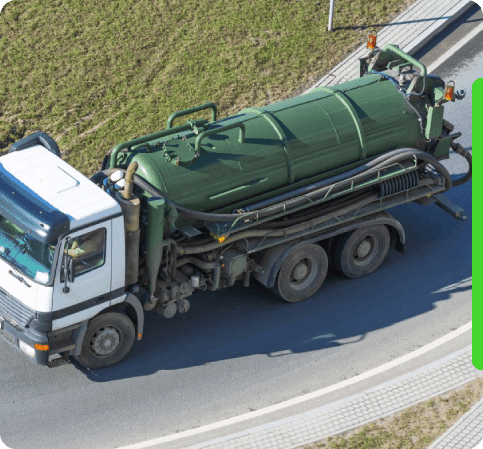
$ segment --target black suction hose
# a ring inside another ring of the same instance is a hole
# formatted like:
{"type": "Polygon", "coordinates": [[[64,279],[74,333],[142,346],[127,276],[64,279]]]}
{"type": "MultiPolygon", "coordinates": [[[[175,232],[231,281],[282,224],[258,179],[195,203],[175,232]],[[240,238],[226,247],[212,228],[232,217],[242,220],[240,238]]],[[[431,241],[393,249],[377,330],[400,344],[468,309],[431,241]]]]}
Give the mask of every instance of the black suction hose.
{"type": "Polygon", "coordinates": [[[288,216],[281,217],[277,220],[273,221],[265,222],[251,228],[256,230],[261,228],[268,229],[280,228],[287,227],[302,221],[306,221],[316,217],[322,213],[327,214],[331,213],[341,208],[358,201],[363,200],[375,192],[376,188],[374,185],[374,188],[369,191],[365,190],[361,192],[355,192],[355,194],[348,194],[325,203],[319,204],[319,207],[311,213],[307,213],[302,216],[291,218],[288,216]]]}
{"type": "Polygon", "coordinates": [[[463,184],[467,182],[471,179],[472,175],[472,156],[470,152],[462,147],[461,145],[456,143],[453,140],[451,143],[451,148],[458,154],[464,157],[467,161],[469,165],[469,169],[465,176],[457,180],[452,181],[452,186],[458,186],[463,184]]]}
{"type": "MultiPolygon", "coordinates": [[[[211,251],[241,239],[257,237],[275,237],[291,235],[308,229],[328,221],[338,215],[344,215],[358,210],[362,207],[371,203],[379,199],[379,193],[374,193],[354,203],[318,217],[280,230],[269,229],[249,230],[239,232],[231,235],[222,242],[217,241],[210,243],[193,247],[183,247],[181,244],[178,248],[178,253],[182,255],[189,254],[199,254],[211,251]]],[[[438,183],[437,179],[426,179],[420,180],[419,186],[438,183]]]]}
{"type": "MultiPolygon", "coordinates": [[[[369,162],[349,171],[318,182],[311,185],[302,187],[293,191],[253,204],[242,209],[242,212],[249,212],[259,210],[282,201],[286,201],[301,195],[305,195],[311,198],[325,194],[329,189],[331,184],[347,180],[349,182],[356,182],[369,174],[374,173],[383,167],[408,158],[408,155],[415,155],[420,159],[425,160],[439,170],[445,179],[445,192],[451,188],[451,178],[445,167],[430,155],[419,150],[411,149],[397,149],[376,158],[369,162]],[[306,195],[310,193],[313,195],[306,195]]],[[[302,197],[296,201],[291,203],[289,207],[294,207],[304,201],[302,197]]]]}
{"type": "MultiPolygon", "coordinates": [[[[305,197],[312,199],[326,194],[334,183],[347,180],[348,182],[357,181],[387,165],[404,160],[413,155],[430,164],[445,178],[445,193],[452,187],[451,177],[447,169],[432,156],[422,151],[413,149],[398,149],[382,155],[367,163],[347,172],[295,190],[255,204],[257,207],[268,202],[273,203],[279,203],[295,196],[303,194],[302,198],[296,198],[288,204],[276,204],[272,207],[258,211],[234,214],[217,214],[195,211],[180,205],[165,197],[162,192],[140,177],[134,174],[134,184],[154,196],[159,197],[174,205],[181,216],[188,218],[205,221],[228,222],[233,222],[241,217],[256,217],[261,218],[272,215],[297,206],[305,201],[305,197]]],[[[91,180],[99,185],[105,177],[120,169],[118,168],[104,170],[92,176],[91,180]]]]}

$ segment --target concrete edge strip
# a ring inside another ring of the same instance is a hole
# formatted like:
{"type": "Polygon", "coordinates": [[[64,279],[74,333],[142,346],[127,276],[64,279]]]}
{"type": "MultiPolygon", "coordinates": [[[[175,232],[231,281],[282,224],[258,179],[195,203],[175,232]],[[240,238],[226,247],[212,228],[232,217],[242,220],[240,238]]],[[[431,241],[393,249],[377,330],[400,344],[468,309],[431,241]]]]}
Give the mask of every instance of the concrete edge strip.
{"type": "MultiPolygon", "coordinates": [[[[471,321],[466,324],[429,344],[399,358],[359,375],[323,389],[258,410],[186,431],[127,446],[121,447],[117,449],[140,449],[175,440],[192,436],[209,431],[214,430],[261,416],[325,395],[374,376],[404,363],[426,353],[443,344],[459,336],[472,328],[472,323],[471,321]]],[[[234,434],[224,438],[226,439],[238,438],[239,436],[248,435],[248,430],[239,434],[234,434]]],[[[204,445],[193,446],[192,449],[205,447],[209,443],[203,443],[204,445]]],[[[298,418],[289,417],[286,422],[292,421],[298,418]]],[[[447,361],[449,356],[447,356],[441,360],[447,361]]],[[[460,351],[455,355],[459,355],[460,351]]]]}

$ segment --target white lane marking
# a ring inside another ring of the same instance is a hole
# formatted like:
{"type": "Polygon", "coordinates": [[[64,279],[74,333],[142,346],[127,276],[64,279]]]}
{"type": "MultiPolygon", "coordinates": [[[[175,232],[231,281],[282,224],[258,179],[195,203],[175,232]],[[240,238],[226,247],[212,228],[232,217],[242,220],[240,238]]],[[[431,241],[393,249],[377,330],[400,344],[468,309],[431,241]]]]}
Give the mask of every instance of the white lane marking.
{"type": "Polygon", "coordinates": [[[445,61],[459,50],[479,33],[483,31],[483,23],[475,28],[462,39],[439,58],[430,65],[427,69],[427,73],[430,74],[438,67],[445,62],[445,61]]]}
{"type": "Polygon", "coordinates": [[[334,385],[322,389],[281,403],[235,417],[231,418],[190,430],[127,446],[120,447],[117,449],[141,449],[191,436],[251,419],[289,407],[324,395],[364,380],[393,368],[430,351],[442,345],[466,332],[472,328],[472,323],[471,321],[458,329],[438,339],[431,343],[397,359],[382,365],[365,373],[358,375],[334,385]]]}
{"type": "MultiPolygon", "coordinates": [[[[334,385],[300,397],[296,398],[252,412],[248,413],[194,429],[144,442],[117,448],[120,449],[141,449],[174,440],[183,438],[230,425],[270,413],[329,393],[353,384],[381,373],[421,355],[457,337],[468,330],[472,328],[472,321],[441,338],[407,355],[376,368],[365,373],[354,377],[334,385]]],[[[483,25],[482,23],[455,45],[447,52],[427,68],[428,74],[433,71],[466,44],[470,40],[483,30],[483,25]]]]}

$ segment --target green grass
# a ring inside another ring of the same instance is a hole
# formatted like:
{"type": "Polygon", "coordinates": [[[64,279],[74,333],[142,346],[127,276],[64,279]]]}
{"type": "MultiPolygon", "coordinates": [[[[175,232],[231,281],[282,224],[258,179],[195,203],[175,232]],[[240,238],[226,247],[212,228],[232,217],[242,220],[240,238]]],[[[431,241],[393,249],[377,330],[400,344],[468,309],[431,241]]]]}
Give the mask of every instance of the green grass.
{"type": "MultiPolygon", "coordinates": [[[[84,174],[91,175],[96,172],[106,151],[121,142],[163,129],[169,116],[175,111],[212,101],[217,104],[220,118],[234,114],[244,107],[261,106],[299,94],[366,40],[368,25],[380,29],[413,1],[381,0],[368,2],[363,0],[336,0],[334,32],[327,32],[329,2],[310,0],[211,0],[68,0],[13,0],[6,4],[0,16],[0,150],[4,150],[17,140],[39,129],[51,135],[57,142],[65,159],[84,174]]],[[[210,119],[210,111],[203,111],[195,116],[210,119]]],[[[196,115],[176,120],[175,126],[196,115]]]]}

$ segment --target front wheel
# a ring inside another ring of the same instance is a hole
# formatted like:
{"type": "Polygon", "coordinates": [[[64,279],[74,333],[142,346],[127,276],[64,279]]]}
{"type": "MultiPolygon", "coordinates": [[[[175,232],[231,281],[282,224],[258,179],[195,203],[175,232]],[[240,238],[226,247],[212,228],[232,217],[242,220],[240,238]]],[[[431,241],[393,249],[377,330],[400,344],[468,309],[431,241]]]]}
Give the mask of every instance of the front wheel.
{"type": "Polygon", "coordinates": [[[117,312],[109,312],[95,317],[88,325],[86,333],[83,341],[80,355],[73,357],[81,364],[87,368],[93,369],[105,367],[119,362],[126,356],[132,347],[135,339],[135,329],[133,324],[129,317],[123,313],[117,312]]]}
{"type": "Polygon", "coordinates": [[[387,254],[390,246],[390,235],[386,225],[374,225],[360,228],[343,235],[334,242],[333,251],[333,263],[338,270],[347,277],[352,278],[357,278],[368,274],[374,271],[381,265],[387,254]]]}
{"type": "Polygon", "coordinates": [[[324,249],[318,245],[310,244],[294,250],[289,255],[283,264],[278,274],[275,285],[271,290],[281,298],[286,301],[291,303],[300,301],[313,295],[320,287],[324,281],[328,270],[328,261],[326,253],[324,249]]]}

